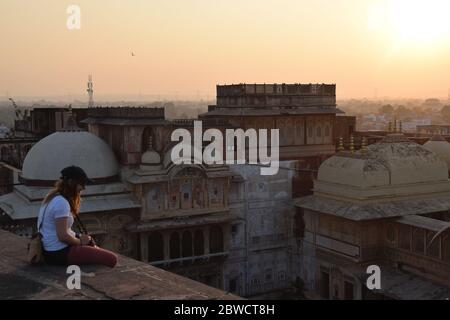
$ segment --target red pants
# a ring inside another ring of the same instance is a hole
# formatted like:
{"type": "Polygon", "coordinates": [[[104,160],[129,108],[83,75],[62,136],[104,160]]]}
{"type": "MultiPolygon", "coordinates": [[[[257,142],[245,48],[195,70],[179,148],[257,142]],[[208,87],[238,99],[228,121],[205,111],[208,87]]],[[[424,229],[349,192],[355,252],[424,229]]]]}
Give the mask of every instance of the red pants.
{"type": "Polygon", "coordinates": [[[114,267],[117,263],[118,258],[116,254],[112,252],[98,247],[88,246],[71,246],[67,258],[68,265],[98,264],[101,265],[105,265],[110,267],[114,267]]]}

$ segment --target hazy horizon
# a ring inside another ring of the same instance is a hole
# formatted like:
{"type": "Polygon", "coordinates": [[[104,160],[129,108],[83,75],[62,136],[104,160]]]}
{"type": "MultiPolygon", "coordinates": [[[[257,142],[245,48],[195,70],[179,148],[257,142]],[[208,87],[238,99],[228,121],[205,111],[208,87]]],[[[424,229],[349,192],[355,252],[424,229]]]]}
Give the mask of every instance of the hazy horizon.
{"type": "Polygon", "coordinates": [[[64,101],[87,100],[86,85],[88,74],[93,75],[95,101],[114,96],[117,100],[139,99],[146,96],[165,97],[169,100],[185,99],[214,100],[216,84],[251,83],[337,83],[337,99],[406,99],[447,98],[450,84],[450,0],[322,0],[310,1],[294,0],[226,1],[186,0],[120,1],[79,0],[75,1],[28,0],[3,0],[0,4],[0,34],[4,40],[0,47],[0,97],[12,96],[17,99],[48,99],[66,97],[64,101]],[[69,30],[66,26],[67,17],[66,8],[72,4],[80,5],[81,13],[81,30],[69,30]]]}

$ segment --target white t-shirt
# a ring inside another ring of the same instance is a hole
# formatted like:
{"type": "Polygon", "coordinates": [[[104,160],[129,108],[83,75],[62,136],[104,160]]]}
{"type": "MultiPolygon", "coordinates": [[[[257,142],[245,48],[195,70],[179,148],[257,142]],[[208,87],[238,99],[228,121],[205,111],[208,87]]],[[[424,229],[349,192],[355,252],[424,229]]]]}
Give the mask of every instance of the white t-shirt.
{"type": "Polygon", "coordinates": [[[71,230],[74,220],[70,210],[70,204],[64,197],[60,195],[56,195],[50,202],[42,205],[39,212],[38,220],[37,224],[38,228],[44,215],[44,220],[40,232],[43,237],[42,241],[45,251],[55,251],[60,250],[68,246],[68,244],[59,240],[57,235],[56,226],[56,219],[61,218],[68,217],[68,225],[69,231],[74,237],[76,233],[71,230]],[[44,209],[45,211],[45,217],[44,214],[44,209]]]}

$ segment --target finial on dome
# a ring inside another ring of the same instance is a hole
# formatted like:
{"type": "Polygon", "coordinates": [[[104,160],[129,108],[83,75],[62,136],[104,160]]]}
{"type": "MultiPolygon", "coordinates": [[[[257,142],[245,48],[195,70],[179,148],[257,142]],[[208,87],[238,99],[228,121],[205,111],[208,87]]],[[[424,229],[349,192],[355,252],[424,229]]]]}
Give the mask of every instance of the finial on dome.
{"type": "Polygon", "coordinates": [[[148,149],[149,151],[153,150],[153,139],[152,135],[149,135],[148,144],[148,149]]]}
{"type": "Polygon", "coordinates": [[[64,126],[61,130],[57,130],[60,131],[86,131],[79,127],[74,119],[73,114],[72,106],[73,105],[69,104],[67,114],[68,112],[68,117],[64,126]]]}
{"type": "Polygon", "coordinates": [[[341,152],[339,151],[344,151],[343,140],[342,135],[339,139],[338,151],[341,152]]]}
{"type": "Polygon", "coordinates": [[[434,134],[429,140],[430,141],[447,141],[442,135],[438,134],[434,134]]]}
{"type": "Polygon", "coordinates": [[[366,138],[364,137],[362,137],[361,146],[361,154],[365,154],[366,152],[366,144],[367,146],[366,138]]]}
{"type": "Polygon", "coordinates": [[[350,150],[352,154],[354,151],[354,140],[353,133],[350,137],[350,150]]]}

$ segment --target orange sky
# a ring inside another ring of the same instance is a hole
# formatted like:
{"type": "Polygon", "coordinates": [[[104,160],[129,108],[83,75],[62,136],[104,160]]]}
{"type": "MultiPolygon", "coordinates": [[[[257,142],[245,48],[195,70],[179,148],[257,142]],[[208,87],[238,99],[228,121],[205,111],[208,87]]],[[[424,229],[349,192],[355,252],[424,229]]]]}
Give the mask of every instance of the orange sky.
{"type": "Polygon", "coordinates": [[[446,97],[450,86],[450,24],[445,17],[450,17],[450,0],[309,0],[135,0],[129,1],[107,0],[1,0],[0,8],[0,96],[28,96],[84,95],[88,73],[93,73],[95,95],[165,95],[214,97],[216,83],[313,82],[336,83],[338,98],[363,97],[373,98],[377,88],[378,96],[401,97],[446,97]],[[71,3],[81,7],[81,30],[66,29],[67,7],[71,3]]]}

